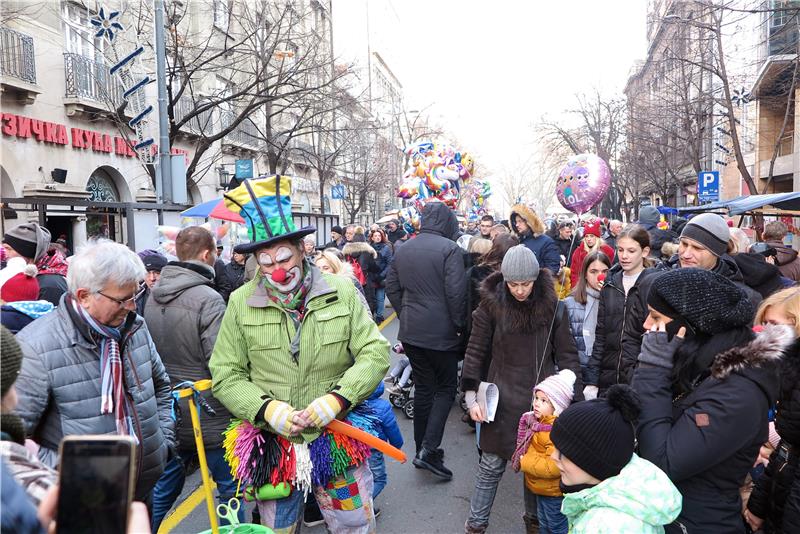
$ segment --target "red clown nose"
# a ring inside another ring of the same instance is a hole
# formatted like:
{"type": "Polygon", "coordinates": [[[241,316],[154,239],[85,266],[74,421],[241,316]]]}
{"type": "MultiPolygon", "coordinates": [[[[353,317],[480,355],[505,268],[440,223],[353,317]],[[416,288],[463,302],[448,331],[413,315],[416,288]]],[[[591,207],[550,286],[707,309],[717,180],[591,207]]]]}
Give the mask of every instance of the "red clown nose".
{"type": "Polygon", "coordinates": [[[277,268],[271,273],[271,277],[274,282],[281,284],[285,282],[287,278],[287,271],[282,268],[277,268]]]}

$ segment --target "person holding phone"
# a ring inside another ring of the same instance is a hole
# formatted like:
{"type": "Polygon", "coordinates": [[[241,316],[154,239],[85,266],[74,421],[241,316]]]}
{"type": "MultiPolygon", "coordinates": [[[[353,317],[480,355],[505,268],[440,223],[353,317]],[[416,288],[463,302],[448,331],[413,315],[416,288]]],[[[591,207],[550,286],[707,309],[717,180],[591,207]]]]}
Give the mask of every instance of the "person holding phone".
{"type": "Polygon", "coordinates": [[[137,454],[135,498],[146,501],[175,447],[174,422],[172,418],[170,380],[143,319],[135,313],[135,302],[141,291],[146,271],[141,259],[126,246],[105,240],[92,242],[72,257],[67,279],[69,291],[62,298],[57,310],[35,321],[15,336],[25,354],[17,384],[19,395],[18,413],[24,422],[27,432],[39,445],[39,459],[51,468],[58,465],[58,449],[63,436],[70,435],[105,434],[131,436],[137,443],[137,454]]]}

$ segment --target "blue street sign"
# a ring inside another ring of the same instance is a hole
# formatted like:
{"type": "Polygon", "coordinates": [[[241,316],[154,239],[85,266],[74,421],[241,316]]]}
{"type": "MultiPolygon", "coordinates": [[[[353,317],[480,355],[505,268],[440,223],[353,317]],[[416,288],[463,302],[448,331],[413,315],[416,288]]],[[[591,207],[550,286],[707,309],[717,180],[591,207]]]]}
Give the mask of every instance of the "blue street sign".
{"type": "Polygon", "coordinates": [[[235,162],[235,177],[239,179],[252,179],[254,174],[253,173],[253,159],[237,159],[235,162]]]}
{"type": "Polygon", "coordinates": [[[342,184],[332,186],[331,191],[331,195],[332,199],[338,200],[342,200],[345,195],[345,186],[342,184]]]}
{"type": "Polygon", "coordinates": [[[719,171],[704,171],[699,173],[698,174],[698,197],[701,202],[714,202],[719,200],[720,190],[720,180],[719,171]]]}

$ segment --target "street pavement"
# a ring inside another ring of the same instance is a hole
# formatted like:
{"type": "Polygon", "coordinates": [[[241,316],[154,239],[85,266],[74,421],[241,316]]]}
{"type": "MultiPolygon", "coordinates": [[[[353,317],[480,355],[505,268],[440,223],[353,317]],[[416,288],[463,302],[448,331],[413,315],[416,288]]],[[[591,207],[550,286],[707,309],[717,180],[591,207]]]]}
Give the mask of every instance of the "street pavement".
{"type": "MultiPolygon", "coordinates": [[[[461,409],[454,403],[448,422],[442,446],[445,450],[445,465],[453,471],[455,477],[449,482],[442,482],[427,471],[414,468],[411,462],[415,452],[413,436],[413,421],[406,418],[399,409],[394,410],[405,441],[403,448],[409,460],[405,465],[386,457],[388,484],[374,504],[382,512],[377,521],[377,531],[383,533],[463,533],[463,525],[469,510],[469,502],[474,486],[478,460],[474,431],[461,420],[461,409]]],[[[489,533],[516,533],[525,531],[521,517],[523,512],[522,475],[514,473],[509,466],[499,486],[490,521],[489,533]]],[[[178,516],[183,517],[169,532],[181,534],[195,534],[210,528],[205,503],[197,497],[202,490],[199,471],[189,476],[183,492],[178,501],[178,516]]],[[[396,342],[398,320],[391,320],[382,331],[392,345],[396,342]]],[[[327,531],[323,524],[312,528],[302,527],[302,533],[323,534],[327,531]]],[[[397,360],[398,356],[391,352],[392,366],[397,360]]],[[[163,525],[160,532],[165,533],[163,525]]]]}

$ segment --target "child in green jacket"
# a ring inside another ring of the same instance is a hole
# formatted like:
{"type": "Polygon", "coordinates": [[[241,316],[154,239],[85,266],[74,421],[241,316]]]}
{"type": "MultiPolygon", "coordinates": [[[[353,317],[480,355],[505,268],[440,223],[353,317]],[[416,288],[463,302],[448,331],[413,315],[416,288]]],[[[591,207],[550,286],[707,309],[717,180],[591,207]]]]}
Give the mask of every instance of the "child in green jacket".
{"type": "Polygon", "coordinates": [[[551,439],[556,448],[553,457],[561,473],[561,488],[564,494],[561,511],[568,518],[570,534],[655,534],[664,532],[664,526],[675,520],[681,511],[681,494],[664,473],[653,464],[634,454],[635,440],[634,425],[640,410],[639,400],[634,391],[626,385],[615,385],[608,389],[607,397],[578,403],[567,408],[555,422],[551,432],[551,439]]]}

